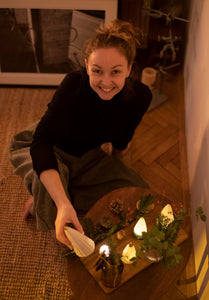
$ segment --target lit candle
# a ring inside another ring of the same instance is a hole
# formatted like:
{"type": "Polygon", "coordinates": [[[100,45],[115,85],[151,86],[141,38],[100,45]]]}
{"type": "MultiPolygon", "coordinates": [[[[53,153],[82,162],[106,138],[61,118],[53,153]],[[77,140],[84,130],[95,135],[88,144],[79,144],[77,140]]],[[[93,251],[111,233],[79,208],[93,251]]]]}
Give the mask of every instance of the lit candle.
{"type": "Polygon", "coordinates": [[[134,228],[134,232],[133,230],[134,235],[137,239],[141,239],[142,237],[142,232],[147,232],[147,228],[145,220],[143,217],[141,217],[136,224],[134,228]]]}
{"type": "Polygon", "coordinates": [[[101,246],[99,250],[99,253],[102,254],[104,253],[105,256],[108,257],[110,253],[110,251],[109,246],[104,244],[104,245],[101,246]]]}
{"type": "Polygon", "coordinates": [[[168,226],[172,221],[173,223],[174,217],[172,208],[170,204],[168,204],[162,209],[161,214],[164,218],[165,216],[165,221],[163,223],[165,224],[162,224],[168,226]]]}
{"type": "Polygon", "coordinates": [[[136,257],[136,250],[133,244],[131,242],[130,244],[126,245],[122,253],[122,255],[121,259],[125,264],[129,264],[134,263],[131,260],[131,259],[136,257]]]}

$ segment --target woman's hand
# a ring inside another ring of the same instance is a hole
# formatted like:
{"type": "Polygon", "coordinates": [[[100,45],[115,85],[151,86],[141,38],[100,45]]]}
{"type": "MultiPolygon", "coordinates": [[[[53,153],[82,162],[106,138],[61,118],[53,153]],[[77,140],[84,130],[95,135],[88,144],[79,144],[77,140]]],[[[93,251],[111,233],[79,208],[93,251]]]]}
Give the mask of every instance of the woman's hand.
{"type": "Polygon", "coordinates": [[[112,155],[113,148],[112,143],[108,142],[110,143],[105,143],[100,146],[102,150],[110,156],[111,155],[112,155]]]}
{"type": "Polygon", "coordinates": [[[72,245],[69,240],[66,236],[64,230],[66,223],[72,223],[77,230],[83,234],[83,230],[81,225],[77,217],[77,216],[76,212],[66,194],[60,178],[59,174],[56,170],[52,169],[51,169],[43,171],[40,175],[40,179],[49,193],[56,205],[57,209],[57,214],[56,218],[55,223],[56,238],[71,249],[72,249],[72,245]]]}
{"type": "Polygon", "coordinates": [[[71,249],[73,249],[72,245],[68,238],[66,236],[64,230],[65,225],[68,223],[72,223],[77,230],[81,233],[84,233],[83,229],[79,221],[75,210],[72,205],[68,199],[68,203],[65,202],[65,204],[59,206],[57,210],[57,215],[55,223],[56,238],[62,243],[64,244],[71,249]]]}
{"type": "Polygon", "coordinates": [[[105,152],[109,155],[114,155],[120,158],[126,155],[128,151],[130,148],[130,146],[131,142],[129,142],[127,146],[124,150],[119,150],[113,147],[112,143],[107,143],[103,144],[100,146],[104,152],[105,152]]]}
{"type": "Polygon", "coordinates": [[[130,146],[131,142],[129,142],[127,146],[124,150],[120,150],[113,148],[112,153],[114,155],[120,158],[126,155],[128,151],[130,148],[130,146]]]}

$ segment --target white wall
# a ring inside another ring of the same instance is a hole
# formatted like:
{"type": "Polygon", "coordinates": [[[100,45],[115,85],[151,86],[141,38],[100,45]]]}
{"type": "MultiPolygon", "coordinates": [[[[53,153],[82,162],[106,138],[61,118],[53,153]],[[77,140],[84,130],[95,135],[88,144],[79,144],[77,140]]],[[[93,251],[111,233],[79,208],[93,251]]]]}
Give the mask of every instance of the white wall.
{"type": "Polygon", "coordinates": [[[209,246],[209,0],[193,0],[190,19],[191,21],[189,30],[185,64],[185,100],[186,122],[186,131],[189,173],[190,188],[191,196],[192,220],[194,242],[195,258],[195,263],[197,278],[197,286],[198,298],[202,300],[209,300],[209,268],[208,264],[209,246]],[[207,218],[206,223],[196,220],[195,211],[198,206],[202,206],[207,218]]]}

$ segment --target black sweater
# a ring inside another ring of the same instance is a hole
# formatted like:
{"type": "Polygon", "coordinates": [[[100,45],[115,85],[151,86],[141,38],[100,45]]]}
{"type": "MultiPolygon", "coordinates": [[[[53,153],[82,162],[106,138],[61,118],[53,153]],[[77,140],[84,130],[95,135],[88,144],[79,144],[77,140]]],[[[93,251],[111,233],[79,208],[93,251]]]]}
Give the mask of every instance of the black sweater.
{"type": "Polygon", "coordinates": [[[57,162],[54,155],[53,146],[56,146],[66,152],[78,157],[82,155],[86,152],[107,142],[111,142],[114,148],[121,150],[126,148],[134,133],[135,129],[141,120],[151,101],[151,93],[149,89],[139,81],[131,79],[127,79],[123,89],[109,101],[102,100],[90,87],[88,75],[84,71],[80,72],[76,71],[66,76],[54,95],[52,100],[49,104],[47,110],[36,129],[30,151],[32,157],[33,167],[39,176],[42,171],[49,169],[54,169],[58,170],[57,162]]]}

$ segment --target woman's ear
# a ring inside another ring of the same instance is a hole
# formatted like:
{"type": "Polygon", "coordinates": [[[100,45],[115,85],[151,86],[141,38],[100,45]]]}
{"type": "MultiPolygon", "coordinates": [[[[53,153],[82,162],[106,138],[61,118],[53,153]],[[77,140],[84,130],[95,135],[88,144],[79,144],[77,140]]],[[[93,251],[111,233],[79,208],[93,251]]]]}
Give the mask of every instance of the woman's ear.
{"type": "Polygon", "coordinates": [[[131,63],[128,67],[127,76],[126,75],[127,79],[130,75],[132,67],[133,64],[131,63]]]}

